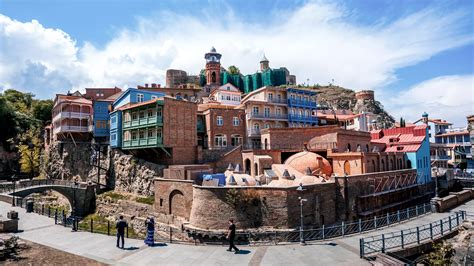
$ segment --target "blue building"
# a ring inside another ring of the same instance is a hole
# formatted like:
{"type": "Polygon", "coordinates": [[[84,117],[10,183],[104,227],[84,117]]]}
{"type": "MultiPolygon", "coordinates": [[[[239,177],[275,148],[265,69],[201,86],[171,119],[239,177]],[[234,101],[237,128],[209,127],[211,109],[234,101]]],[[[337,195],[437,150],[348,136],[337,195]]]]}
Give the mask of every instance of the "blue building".
{"type": "Polygon", "coordinates": [[[287,91],[288,118],[289,127],[304,127],[315,126],[318,124],[316,110],[317,112],[317,92],[309,90],[292,88],[288,88],[287,91]]]}
{"type": "Polygon", "coordinates": [[[420,184],[424,184],[432,182],[431,173],[430,148],[429,135],[428,126],[424,125],[419,126],[403,127],[384,129],[380,131],[375,131],[371,133],[372,138],[371,142],[376,143],[382,143],[386,145],[385,152],[402,152],[406,154],[406,162],[407,168],[416,169],[418,174],[417,181],[420,184]]]}
{"type": "Polygon", "coordinates": [[[110,114],[110,146],[113,148],[121,148],[122,140],[122,114],[121,107],[125,107],[131,104],[150,101],[166,95],[164,93],[130,88],[124,92],[113,102],[112,106],[113,110],[110,114]]]}
{"type": "Polygon", "coordinates": [[[109,132],[110,125],[109,124],[109,114],[113,100],[108,100],[102,99],[100,100],[93,100],[93,135],[96,141],[103,142],[107,142],[110,133],[109,132]]]}

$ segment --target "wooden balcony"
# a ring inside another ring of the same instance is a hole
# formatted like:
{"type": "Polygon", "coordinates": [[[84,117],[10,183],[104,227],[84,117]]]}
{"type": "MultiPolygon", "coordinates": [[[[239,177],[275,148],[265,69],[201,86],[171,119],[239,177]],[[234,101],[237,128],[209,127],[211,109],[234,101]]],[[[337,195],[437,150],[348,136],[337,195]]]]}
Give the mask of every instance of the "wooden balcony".
{"type": "Polygon", "coordinates": [[[150,117],[147,117],[123,122],[123,129],[132,129],[137,128],[155,126],[159,125],[158,126],[162,125],[163,121],[162,116],[154,116],[150,117]]]}
{"type": "Polygon", "coordinates": [[[158,147],[162,146],[162,138],[158,137],[152,137],[150,138],[144,138],[140,139],[128,140],[123,141],[122,148],[123,149],[128,149],[147,148],[158,147]]]}

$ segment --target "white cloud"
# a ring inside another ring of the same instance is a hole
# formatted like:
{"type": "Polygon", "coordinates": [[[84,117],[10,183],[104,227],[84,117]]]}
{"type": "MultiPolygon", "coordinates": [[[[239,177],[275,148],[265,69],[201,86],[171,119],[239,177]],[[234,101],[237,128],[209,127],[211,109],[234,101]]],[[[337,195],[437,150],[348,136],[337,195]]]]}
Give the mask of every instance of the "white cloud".
{"type": "Polygon", "coordinates": [[[408,121],[415,121],[420,118],[423,112],[427,112],[431,118],[439,118],[444,119],[452,123],[456,126],[467,126],[466,116],[474,113],[474,75],[454,75],[450,76],[443,76],[428,80],[415,85],[407,90],[385,102],[388,108],[392,110],[395,117],[403,117],[408,121]]]}
{"type": "Polygon", "coordinates": [[[23,23],[0,15],[0,37],[2,41],[0,63],[0,89],[12,87],[32,91],[39,95],[52,97],[53,92],[96,86],[134,86],[145,83],[164,83],[165,69],[176,68],[196,74],[204,67],[203,55],[214,45],[223,55],[222,60],[223,66],[237,65],[243,73],[251,73],[258,69],[258,63],[264,51],[272,67],[286,66],[303,83],[308,77],[311,83],[327,84],[333,78],[336,84],[357,90],[369,88],[377,90],[397,79],[394,73],[397,68],[415,64],[443,51],[472,42],[474,37],[460,32],[466,27],[466,18],[470,14],[460,11],[452,12],[431,8],[410,14],[390,23],[363,25],[351,23],[347,20],[348,11],[341,5],[310,1],[294,11],[277,11],[264,17],[267,21],[262,24],[245,22],[245,16],[236,16],[230,7],[218,16],[197,12],[192,16],[169,12],[162,12],[150,18],[138,18],[136,27],[122,30],[101,49],[87,43],[80,48],[69,35],[58,29],[45,28],[36,21],[23,23]]]}

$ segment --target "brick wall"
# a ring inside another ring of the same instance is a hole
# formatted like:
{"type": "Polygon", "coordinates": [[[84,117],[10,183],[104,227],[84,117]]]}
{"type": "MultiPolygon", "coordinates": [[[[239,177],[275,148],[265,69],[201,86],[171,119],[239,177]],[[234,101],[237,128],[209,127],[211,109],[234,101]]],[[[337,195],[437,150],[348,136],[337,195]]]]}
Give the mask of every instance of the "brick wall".
{"type": "Polygon", "coordinates": [[[203,229],[227,229],[228,225],[228,219],[234,219],[239,229],[252,228],[263,226],[268,226],[278,228],[294,228],[300,224],[300,210],[298,197],[300,196],[308,200],[303,205],[304,220],[306,224],[321,225],[323,221],[325,224],[335,223],[335,183],[327,183],[317,185],[307,186],[305,192],[300,192],[296,191],[296,187],[282,188],[270,187],[236,187],[235,190],[238,194],[240,199],[246,199],[245,203],[241,200],[235,205],[230,204],[227,200],[230,188],[226,187],[206,187],[194,186],[194,194],[190,222],[191,226],[203,229]]]}
{"type": "Polygon", "coordinates": [[[166,148],[171,148],[172,158],[171,164],[190,164],[195,163],[197,154],[197,104],[191,102],[173,99],[171,98],[165,98],[163,122],[163,143],[166,148]]]}
{"type": "Polygon", "coordinates": [[[159,178],[155,178],[155,199],[154,208],[157,213],[168,216],[170,218],[174,217],[178,217],[183,218],[189,220],[193,199],[193,181],[187,180],[174,180],[159,178]]]}
{"type": "Polygon", "coordinates": [[[214,139],[215,135],[225,135],[227,139],[227,146],[231,146],[232,135],[239,135],[242,139],[242,144],[246,142],[245,111],[242,109],[235,109],[232,107],[227,108],[210,108],[204,111],[207,134],[208,138],[207,140],[209,149],[220,148],[217,147],[214,139]],[[223,118],[223,125],[221,126],[217,125],[217,117],[220,116],[223,118]],[[233,121],[234,116],[239,119],[239,125],[234,127],[233,121]]]}

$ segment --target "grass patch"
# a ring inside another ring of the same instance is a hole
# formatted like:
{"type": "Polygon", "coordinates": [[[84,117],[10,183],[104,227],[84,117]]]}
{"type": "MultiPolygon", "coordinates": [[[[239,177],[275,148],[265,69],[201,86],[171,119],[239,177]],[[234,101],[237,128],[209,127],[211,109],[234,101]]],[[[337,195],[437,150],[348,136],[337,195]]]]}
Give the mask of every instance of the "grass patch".
{"type": "MultiPolygon", "coordinates": [[[[116,222],[108,220],[105,217],[98,214],[92,214],[87,216],[79,222],[79,230],[97,233],[113,235],[116,235],[117,232],[115,226],[116,222]],[[92,228],[90,227],[92,223],[92,228]]],[[[137,233],[129,223],[128,232],[128,238],[136,238],[138,239],[143,237],[137,233]]]]}
{"type": "Polygon", "coordinates": [[[154,196],[150,196],[148,197],[136,197],[135,200],[136,202],[141,203],[147,204],[149,205],[153,205],[155,200],[155,197],[154,196]]]}
{"type": "Polygon", "coordinates": [[[127,199],[130,197],[127,195],[123,195],[125,194],[118,193],[114,191],[109,191],[100,195],[99,197],[104,198],[109,198],[111,201],[116,202],[119,200],[122,200],[127,199]]]}

